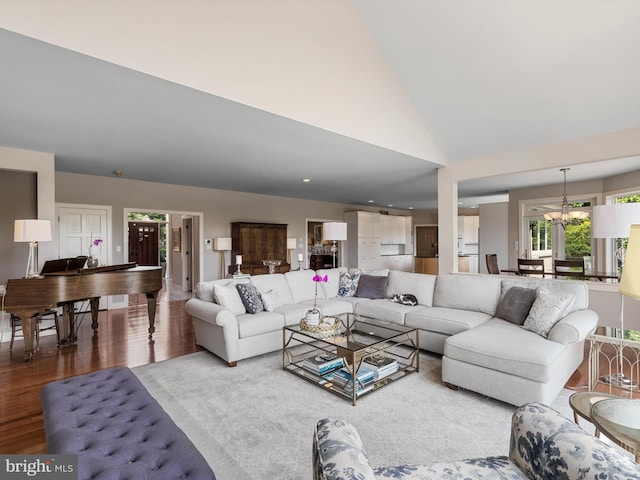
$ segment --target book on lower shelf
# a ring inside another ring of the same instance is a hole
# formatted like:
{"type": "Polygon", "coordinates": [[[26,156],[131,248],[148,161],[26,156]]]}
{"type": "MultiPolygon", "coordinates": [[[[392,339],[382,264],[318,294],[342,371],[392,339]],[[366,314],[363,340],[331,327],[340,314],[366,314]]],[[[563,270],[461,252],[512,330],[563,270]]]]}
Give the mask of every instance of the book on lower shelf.
{"type": "Polygon", "coordinates": [[[380,359],[373,359],[370,357],[364,358],[364,363],[367,367],[375,372],[376,380],[381,379],[398,371],[400,366],[398,362],[394,358],[390,357],[384,357],[380,359]]]}
{"type": "MultiPolygon", "coordinates": [[[[333,372],[333,383],[349,391],[351,391],[353,387],[353,379],[352,375],[347,368],[342,368],[333,372]]],[[[356,388],[358,389],[365,388],[372,384],[375,380],[375,372],[365,366],[361,366],[356,374],[356,388]]]]}
{"type": "Polygon", "coordinates": [[[344,366],[343,358],[331,354],[323,353],[321,354],[313,355],[304,359],[302,363],[302,367],[317,374],[323,375],[331,372],[344,366]]]}

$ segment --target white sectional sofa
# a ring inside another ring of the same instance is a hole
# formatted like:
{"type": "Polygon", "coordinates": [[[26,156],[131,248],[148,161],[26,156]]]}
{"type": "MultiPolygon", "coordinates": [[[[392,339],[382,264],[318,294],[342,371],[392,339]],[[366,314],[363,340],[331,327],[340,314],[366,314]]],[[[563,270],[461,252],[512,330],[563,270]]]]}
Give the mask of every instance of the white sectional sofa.
{"type": "Polygon", "coordinates": [[[195,297],[187,302],[186,309],[193,319],[197,343],[226,361],[231,366],[241,359],[282,349],[282,326],[298,323],[313,305],[317,285],[317,306],[325,316],[352,312],[386,321],[419,328],[420,348],[443,355],[442,380],[451,387],[462,387],[518,406],[528,402],[551,403],[583,360],[585,339],[597,326],[598,317],[588,306],[588,290],[585,282],[507,276],[466,274],[432,275],[395,271],[374,272],[379,275],[388,274],[385,298],[374,299],[338,295],[341,274],[349,273],[344,268],[314,271],[307,270],[251,277],[250,281],[264,297],[273,299],[274,293],[278,300],[273,311],[263,311],[254,314],[246,313],[237,302],[230,304],[223,291],[233,292],[233,280],[219,280],[198,284],[195,297]],[[535,296],[535,303],[531,310],[544,317],[553,311],[536,310],[537,302],[549,297],[569,299],[567,304],[560,305],[560,318],[545,336],[496,316],[497,312],[504,313],[509,299],[517,292],[535,296]],[[395,294],[412,294],[418,299],[418,306],[408,306],[389,300],[395,294]],[[329,278],[327,282],[317,283],[311,280],[316,273],[329,278]],[[528,290],[515,290],[506,298],[507,292],[514,287],[520,287],[528,290]],[[215,299],[214,289],[218,290],[223,299],[215,299]]]}

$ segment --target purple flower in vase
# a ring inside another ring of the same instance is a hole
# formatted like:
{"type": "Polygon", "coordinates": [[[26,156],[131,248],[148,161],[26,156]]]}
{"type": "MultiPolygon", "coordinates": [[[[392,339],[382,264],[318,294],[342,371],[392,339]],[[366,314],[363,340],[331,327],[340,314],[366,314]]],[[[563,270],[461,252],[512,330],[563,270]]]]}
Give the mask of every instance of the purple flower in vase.
{"type": "Polygon", "coordinates": [[[322,282],[324,283],[328,282],[328,275],[325,275],[324,277],[317,274],[312,277],[312,279],[315,283],[315,291],[314,302],[313,311],[318,310],[316,309],[317,295],[317,291],[318,283],[322,282]]]}

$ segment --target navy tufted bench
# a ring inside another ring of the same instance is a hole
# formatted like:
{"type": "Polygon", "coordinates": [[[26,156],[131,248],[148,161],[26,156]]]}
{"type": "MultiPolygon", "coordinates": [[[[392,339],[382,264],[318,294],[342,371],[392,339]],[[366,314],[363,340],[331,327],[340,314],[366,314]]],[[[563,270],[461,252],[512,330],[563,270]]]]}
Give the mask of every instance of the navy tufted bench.
{"type": "Polygon", "coordinates": [[[201,454],[128,368],[112,368],[45,384],[41,392],[48,453],[78,455],[78,479],[116,480],[215,479],[215,475],[201,454]]]}

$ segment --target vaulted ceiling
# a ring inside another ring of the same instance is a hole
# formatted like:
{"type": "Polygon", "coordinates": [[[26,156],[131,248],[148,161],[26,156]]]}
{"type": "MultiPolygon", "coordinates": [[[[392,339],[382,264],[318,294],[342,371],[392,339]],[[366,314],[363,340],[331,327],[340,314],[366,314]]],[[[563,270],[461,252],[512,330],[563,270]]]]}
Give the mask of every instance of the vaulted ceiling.
{"type": "MultiPolygon", "coordinates": [[[[56,153],[56,170],[107,176],[120,169],[128,178],[347,203],[422,209],[436,207],[437,169],[455,162],[640,127],[640,2],[526,2],[469,1],[233,2],[14,2],[0,2],[0,145],[56,153]]],[[[557,168],[521,175],[465,182],[459,188],[460,197],[498,199],[513,188],[560,182],[557,168]]],[[[635,156],[572,167],[571,181],[598,178],[639,169],[640,159],[635,156]]]]}

